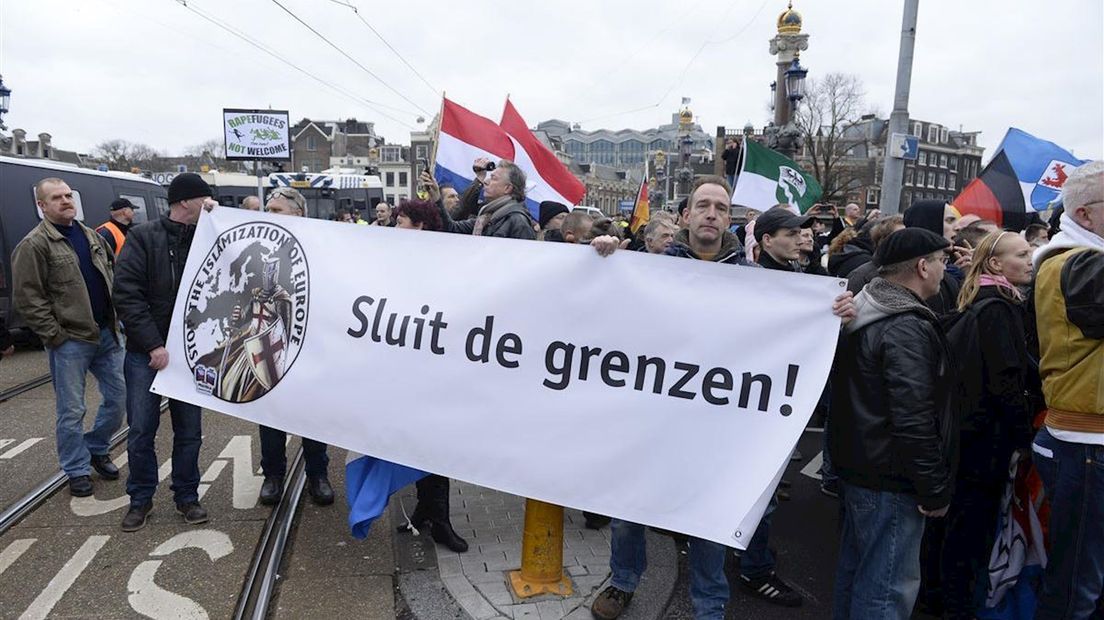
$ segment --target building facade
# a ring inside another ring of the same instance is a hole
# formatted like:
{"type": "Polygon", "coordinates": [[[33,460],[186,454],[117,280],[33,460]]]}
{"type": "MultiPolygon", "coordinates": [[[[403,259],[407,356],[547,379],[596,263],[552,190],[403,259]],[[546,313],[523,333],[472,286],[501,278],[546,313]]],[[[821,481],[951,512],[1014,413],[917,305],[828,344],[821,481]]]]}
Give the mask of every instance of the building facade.
{"type": "Polygon", "coordinates": [[[371,150],[383,144],[385,140],[374,132],[374,123],[359,121],[353,118],[342,121],[311,120],[305,117],[291,128],[292,154],[291,170],[317,173],[330,167],[363,168],[362,173],[369,173],[371,164],[370,159],[371,150]]]}

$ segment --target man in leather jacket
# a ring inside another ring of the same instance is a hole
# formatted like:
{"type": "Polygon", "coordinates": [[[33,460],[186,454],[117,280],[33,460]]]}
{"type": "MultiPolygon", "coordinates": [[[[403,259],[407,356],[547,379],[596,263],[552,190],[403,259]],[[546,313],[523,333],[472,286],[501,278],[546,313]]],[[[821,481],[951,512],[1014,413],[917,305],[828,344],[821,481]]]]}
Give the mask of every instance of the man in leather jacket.
{"type": "MultiPolygon", "coordinates": [[[[158,481],[158,464],[154,443],[160,420],[160,397],[149,392],[156,373],[169,365],[169,354],[165,347],[173,308],[201,209],[215,206],[210,186],[196,173],[183,173],[175,177],[168,190],[170,214],[131,229],[118,262],[114,284],[115,306],[127,337],[124,376],[127,384],[128,450],[129,472],[127,483],[130,507],[121,524],[123,531],[132,532],[144,527],[158,481]]],[[[169,399],[173,433],[172,486],[176,508],[190,525],[205,523],[209,516],[198,500],[199,469],[198,456],[202,440],[200,408],[192,404],[169,399]]]]}
{"type": "Polygon", "coordinates": [[[920,586],[920,547],[926,517],[945,516],[951,497],[957,434],[949,403],[948,347],[936,315],[922,302],[936,293],[943,278],[949,241],[929,231],[910,227],[890,234],[874,254],[880,273],[856,298],[857,318],[843,329],[831,378],[833,388],[829,432],[829,449],[833,465],[843,484],[844,520],[834,599],[834,618],[909,618],[920,586]]]}

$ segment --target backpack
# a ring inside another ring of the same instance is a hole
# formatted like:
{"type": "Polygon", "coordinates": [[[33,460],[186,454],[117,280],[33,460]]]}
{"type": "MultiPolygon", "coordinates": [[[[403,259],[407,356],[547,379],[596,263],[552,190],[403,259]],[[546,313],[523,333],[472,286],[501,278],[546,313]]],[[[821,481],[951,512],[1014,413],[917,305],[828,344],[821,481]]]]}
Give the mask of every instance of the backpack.
{"type": "Polygon", "coordinates": [[[964,311],[955,311],[941,317],[940,321],[951,357],[949,366],[953,380],[951,390],[951,405],[959,421],[972,414],[980,404],[983,391],[983,361],[978,324],[978,316],[983,308],[993,302],[1009,303],[1001,299],[993,297],[976,302],[964,311]]]}

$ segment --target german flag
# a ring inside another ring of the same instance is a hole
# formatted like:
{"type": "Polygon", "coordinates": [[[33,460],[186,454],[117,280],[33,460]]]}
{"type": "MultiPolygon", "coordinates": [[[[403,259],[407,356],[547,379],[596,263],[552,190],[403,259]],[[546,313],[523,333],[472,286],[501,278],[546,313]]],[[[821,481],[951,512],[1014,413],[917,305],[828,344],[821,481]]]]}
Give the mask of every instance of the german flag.
{"type": "Polygon", "coordinates": [[[976,178],[972,180],[954,200],[952,204],[962,215],[973,214],[983,219],[994,221],[1004,230],[1021,231],[1027,226],[1029,214],[1020,182],[1005,152],[1001,150],[989,163],[976,178]]]}
{"type": "Polygon", "coordinates": [[[629,227],[631,232],[635,235],[640,227],[647,225],[650,219],[650,215],[648,191],[648,175],[645,173],[642,180],[631,217],[629,227]]]}

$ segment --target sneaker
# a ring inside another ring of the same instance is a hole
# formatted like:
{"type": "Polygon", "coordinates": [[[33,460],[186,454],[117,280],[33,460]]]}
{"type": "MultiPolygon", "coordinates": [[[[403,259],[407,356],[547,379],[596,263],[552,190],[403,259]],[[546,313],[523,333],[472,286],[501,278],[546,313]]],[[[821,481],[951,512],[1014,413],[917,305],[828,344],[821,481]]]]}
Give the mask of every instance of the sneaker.
{"type": "Polygon", "coordinates": [[[75,497],[85,497],[93,495],[93,486],[90,474],[82,476],[77,476],[69,478],[68,483],[70,494],[75,497]]]}
{"type": "Polygon", "coordinates": [[[146,523],[147,517],[152,508],[152,502],[146,502],[145,504],[138,506],[131,505],[121,524],[122,531],[127,532],[133,532],[142,529],[146,523]]]}
{"type": "Polygon", "coordinates": [[[631,601],[633,596],[633,592],[625,592],[613,586],[609,586],[596,598],[591,608],[592,615],[598,620],[613,620],[617,618],[631,601]]]}
{"type": "Polygon", "coordinates": [[[119,470],[112,462],[109,455],[91,455],[90,462],[92,468],[103,478],[109,480],[114,480],[118,479],[120,474],[119,470]]]}
{"type": "Polygon", "coordinates": [[[331,505],[334,501],[334,491],[328,479],[324,476],[307,478],[307,491],[313,503],[320,506],[331,505]]]}
{"type": "Polygon", "coordinates": [[[773,572],[765,577],[758,579],[751,579],[745,576],[741,575],[739,579],[740,586],[747,592],[755,597],[780,606],[791,607],[798,607],[802,605],[803,597],[773,572]]]}
{"type": "Polygon", "coordinates": [[[825,481],[820,484],[820,492],[823,494],[832,498],[838,499],[840,490],[839,481],[837,480],[833,480],[829,481],[825,481]]]}
{"type": "Polygon", "coordinates": [[[209,519],[207,511],[197,502],[188,502],[190,503],[177,504],[176,510],[183,515],[185,522],[191,525],[206,523],[209,519]]]}

